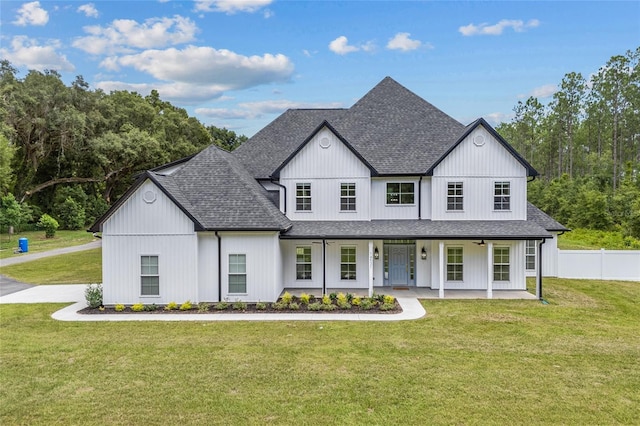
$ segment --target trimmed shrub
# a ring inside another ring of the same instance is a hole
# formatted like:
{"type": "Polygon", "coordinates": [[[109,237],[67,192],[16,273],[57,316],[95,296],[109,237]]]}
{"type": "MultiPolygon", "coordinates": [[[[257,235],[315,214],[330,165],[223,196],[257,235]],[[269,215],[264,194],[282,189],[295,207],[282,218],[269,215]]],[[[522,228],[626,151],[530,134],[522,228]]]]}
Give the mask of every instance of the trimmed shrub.
{"type": "Polygon", "coordinates": [[[102,305],[103,295],[103,290],[101,284],[88,284],[85,290],[85,297],[87,304],[89,308],[97,308],[102,305]]]}
{"type": "Polygon", "coordinates": [[[123,304],[116,304],[114,308],[116,312],[121,312],[125,310],[125,305],[123,304]]]}
{"type": "Polygon", "coordinates": [[[286,292],[282,295],[281,300],[282,302],[286,304],[290,304],[293,300],[293,295],[287,292],[286,292]]]}
{"type": "Polygon", "coordinates": [[[299,298],[300,303],[303,305],[308,305],[310,302],[310,295],[305,293],[302,293],[299,298]]]}
{"type": "Polygon", "coordinates": [[[133,305],[132,304],[131,310],[134,312],[142,312],[144,309],[144,305],[141,303],[137,303],[133,305]]]}
{"type": "Polygon", "coordinates": [[[41,217],[37,224],[37,228],[45,230],[45,238],[53,238],[56,232],[59,227],[59,224],[57,220],[45,213],[41,217]]]}
{"type": "Polygon", "coordinates": [[[176,302],[169,302],[164,308],[164,310],[169,311],[173,310],[177,310],[178,308],[178,306],[176,302]]]}
{"type": "Polygon", "coordinates": [[[179,309],[182,311],[187,311],[192,309],[192,303],[189,301],[187,301],[180,305],[179,309]]]}

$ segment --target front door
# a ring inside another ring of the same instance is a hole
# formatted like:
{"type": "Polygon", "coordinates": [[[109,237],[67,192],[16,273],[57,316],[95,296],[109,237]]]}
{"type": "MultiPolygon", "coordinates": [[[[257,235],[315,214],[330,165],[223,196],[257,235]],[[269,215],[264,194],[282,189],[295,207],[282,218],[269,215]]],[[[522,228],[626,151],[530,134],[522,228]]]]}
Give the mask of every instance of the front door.
{"type": "Polygon", "coordinates": [[[409,285],[409,246],[405,245],[390,245],[389,250],[389,284],[393,286],[396,285],[409,285]]]}

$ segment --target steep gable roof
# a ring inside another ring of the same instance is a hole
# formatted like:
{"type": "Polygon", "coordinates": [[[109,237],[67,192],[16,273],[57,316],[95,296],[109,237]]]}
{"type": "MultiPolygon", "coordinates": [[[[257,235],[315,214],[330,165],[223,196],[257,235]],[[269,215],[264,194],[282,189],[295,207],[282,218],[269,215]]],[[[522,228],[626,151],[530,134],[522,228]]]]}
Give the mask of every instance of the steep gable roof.
{"type": "Polygon", "coordinates": [[[459,137],[457,141],[453,144],[442,154],[440,158],[429,167],[426,173],[428,175],[432,175],[435,168],[461,143],[466,139],[468,135],[481,125],[486,130],[527,170],[528,176],[536,176],[539,174],[528,161],[521,156],[499,133],[482,118],[479,119],[468,125],[464,133],[459,137]]]}
{"type": "Polygon", "coordinates": [[[349,109],[314,109],[288,110],[234,151],[235,155],[256,179],[268,179],[309,137],[323,121],[329,122],[351,147],[380,175],[422,175],[465,132],[466,127],[392,79],[387,76],[349,109]]]}
{"type": "Polygon", "coordinates": [[[254,231],[265,230],[284,231],[290,227],[291,223],[269,199],[267,192],[242,166],[234,156],[212,144],[184,164],[181,168],[170,175],[164,175],[150,171],[141,176],[131,189],[101,218],[90,229],[95,232],[146,179],[152,180],[194,223],[196,231],[209,230],[250,230],[254,231]]]}

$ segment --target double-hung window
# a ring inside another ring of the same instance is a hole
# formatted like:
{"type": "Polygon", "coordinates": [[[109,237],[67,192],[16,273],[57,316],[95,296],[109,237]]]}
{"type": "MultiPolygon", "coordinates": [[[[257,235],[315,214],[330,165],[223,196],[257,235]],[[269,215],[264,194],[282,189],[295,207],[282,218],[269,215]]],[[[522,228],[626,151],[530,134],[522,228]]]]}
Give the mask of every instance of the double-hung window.
{"type": "Polygon", "coordinates": [[[494,187],[494,210],[510,210],[510,182],[495,182],[494,187]]]}
{"type": "Polygon", "coordinates": [[[152,256],[145,255],[141,257],[141,296],[159,296],[159,267],[158,256],[152,256]]]}
{"type": "Polygon", "coordinates": [[[463,211],[463,182],[449,182],[447,186],[447,211],[463,211]]]}
{"type": "Polygon", "coordinates": [[[228,293],[233,294],[243,294],[247,292],[246,265],[246,254],[229,254],[229,269],[228,280],[229,286],[228,293]]]}
{"type": "Polygon", "coordinates": [[[526,270],[532,271],[536,269],[536,240],[527,240],[526,243],[525,254],[525,258],[526,270]]]}
{"type": "Polygon", "coordinates": [[[356,247],[352,246],[342,246],[341,249],[341,280],[356,280],[356,247]]]}
{"type": "Polygon", "coordinates": [[[510,251],[509,247],[494,247],[493,260],[493,269],[494,281],[510,281],[510,251]]]}
{"type": "Polygon", "coordinates": [[[407,204],[414,204],[414,182],[407,183],[389,182],[386,188],[386,201],[388,205],[407,204]]]}
{"type": "Polygon", "coordinates": [[[463,247],[448,247],[447,250],[446,268],[447,274],[447,281],[463,281],[463,247]]]}
{"type": "Polygon", "coordinates": [[[341,183],[340,209],[342,211],[356,211],[356,187],[355,183],[341,183]]]}
{"type": "Polygon", "coordinates": [[[296,183],[296,211],[311,211],[311,183],[296,183]]]}
{"type": "Polygon", "coordinates": [[[296,280],[312,280],[312,263],[311,246],[300,246],[296,248],[296,280]]]}

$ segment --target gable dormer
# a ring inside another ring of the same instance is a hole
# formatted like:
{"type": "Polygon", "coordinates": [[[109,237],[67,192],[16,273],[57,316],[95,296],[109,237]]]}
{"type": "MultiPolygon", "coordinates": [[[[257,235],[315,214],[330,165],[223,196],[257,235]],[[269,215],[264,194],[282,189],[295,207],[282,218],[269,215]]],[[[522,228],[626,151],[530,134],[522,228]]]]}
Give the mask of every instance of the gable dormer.
{"type": "Polygon", "coordinates": [[[527,176],[537,176],[535,169],[510,146],[485,120],[481,119],[468,126],[466,131],[434,165],[426,173],[432,176],[432,216],[434,220],[526,220],[526,189],[527,176]]]}
{"type": "Polygon", "coordinates": [[[293,220],[369,220],[370,178],[375,171],[328,122],[323,122],[276,170],[273,175],[286,188],[287,206],[287,216],[293,220]]]}

